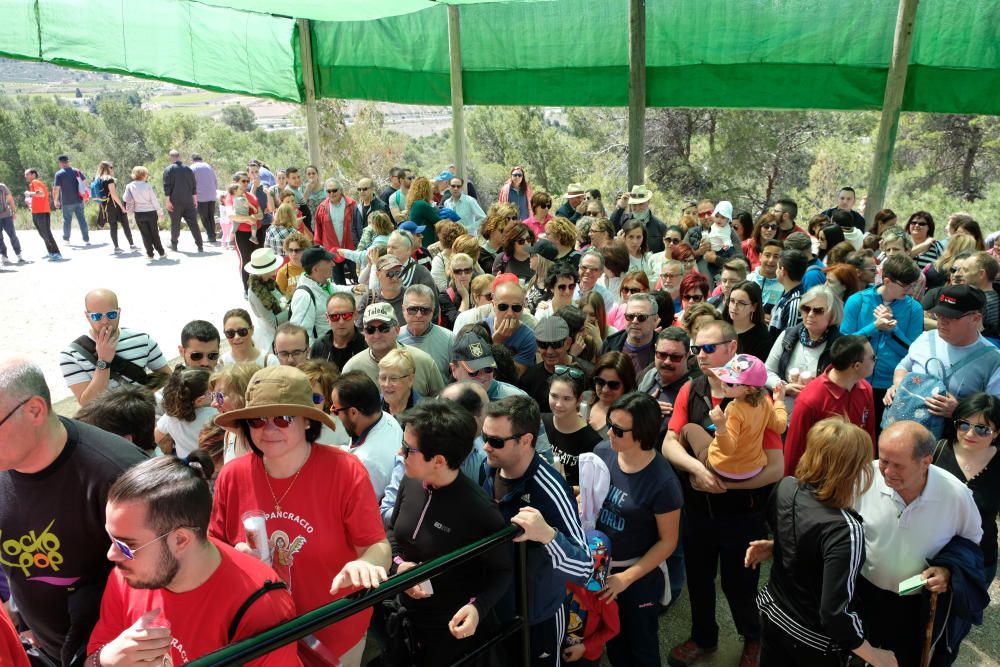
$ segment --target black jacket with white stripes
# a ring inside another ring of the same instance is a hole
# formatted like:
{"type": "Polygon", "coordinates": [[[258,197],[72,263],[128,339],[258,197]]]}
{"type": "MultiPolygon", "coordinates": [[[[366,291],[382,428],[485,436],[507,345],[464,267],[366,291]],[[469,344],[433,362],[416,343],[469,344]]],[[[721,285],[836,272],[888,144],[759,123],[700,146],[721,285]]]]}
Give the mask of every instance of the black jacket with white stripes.
{"type": "Polygon", "coordinates": [[[766,512],[768,524],[774,536],[773,562],[769,582],[758,595],[758,607],[777,626],[801,643],[822,652],[853,651],[864,642],[864,634],[859,616],[851,609],[856,582],[865,558],[864,536],[861,517],[850,509],[829,508],[816,499],[813,488],[799,485],[794,477],[786,477],[774,488],[766,512]]]}

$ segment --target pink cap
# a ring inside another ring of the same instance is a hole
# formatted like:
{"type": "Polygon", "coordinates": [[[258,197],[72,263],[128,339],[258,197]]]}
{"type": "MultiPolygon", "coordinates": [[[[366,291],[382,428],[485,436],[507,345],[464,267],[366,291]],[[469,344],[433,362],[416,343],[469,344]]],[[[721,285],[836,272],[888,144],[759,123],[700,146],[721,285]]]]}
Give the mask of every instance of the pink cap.
{"type": "Polygon", "coordinates": [[[766,384],[767,372],[765,365],[760,359],[752,355],[742,354],[737,354],[732,360],[723,367],[711,370],[721,381],[729,384],[762,387],[766,384]]]}

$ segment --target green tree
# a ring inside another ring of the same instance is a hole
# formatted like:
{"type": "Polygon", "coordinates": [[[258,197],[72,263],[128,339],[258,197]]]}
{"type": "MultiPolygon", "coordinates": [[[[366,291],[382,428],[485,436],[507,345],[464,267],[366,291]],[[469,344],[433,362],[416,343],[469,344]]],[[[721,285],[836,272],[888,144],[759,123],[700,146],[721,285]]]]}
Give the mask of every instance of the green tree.
{"type": "Polygon", "coordinates": [[[250,132],[256,129],[256,118],[253,112],[248,108],[240,104],[233,104],[224,106],[220,114],[220,120],[227,125],[238,131],[245,132],[250,132]]]}

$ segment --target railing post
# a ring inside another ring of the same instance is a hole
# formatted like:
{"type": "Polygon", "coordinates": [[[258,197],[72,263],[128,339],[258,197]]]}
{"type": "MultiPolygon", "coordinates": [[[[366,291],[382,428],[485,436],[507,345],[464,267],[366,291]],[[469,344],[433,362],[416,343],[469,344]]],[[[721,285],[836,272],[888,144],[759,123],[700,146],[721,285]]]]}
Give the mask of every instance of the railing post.
{"type": "Polygon", "coordinates": [[[300,53],[302,64],[303,79],[305,90],[305,99],[304,104],[307,129],[307,147],[311,164],[320,167],[321,158],[319,125],[315,91],[314,64],[311,40],[310,23],[309,19],[296,19],[299,36],[300,53]]]}
{"type": "MultiPolygon", "coordinates": [[[[463,79],[460,28],[459,6],[449,4],[447,8],[448,12],[448,25],[450,68],[450,82],[452,117],[452,137],[456,172],[455,176],[466,179],[466,165],[463,79]]],[[[462,188],[467,191],[467,187],[462,188]]]]}
{"type": "Polygon", "coordinates": [[[628,145],[628,186],[643,184],[645,180],[644,173],[644,130],[646,110],[646,29],[645,0],[630,0],[629,7],[629,78],[628,145]]]}
{"type": "Polygon", "coordinates": [[[519,634],[519,664],[523,667],[529,667],[531,663],[530,640],[531,634],[529,618],[527,571],[527,541],[516,542],[515,565],[515,603],[518,613],[522,619],[522,623],[519,634]]]}

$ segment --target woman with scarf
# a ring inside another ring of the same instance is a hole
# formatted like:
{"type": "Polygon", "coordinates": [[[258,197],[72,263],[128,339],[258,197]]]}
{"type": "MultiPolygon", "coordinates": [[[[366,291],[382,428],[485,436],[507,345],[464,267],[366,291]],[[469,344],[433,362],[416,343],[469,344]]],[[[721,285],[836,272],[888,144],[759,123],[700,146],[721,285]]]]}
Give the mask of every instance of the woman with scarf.
{"type": "Polygon", "coordinates": [[[276,280],[276,275],[282,264],[282,258],[277,256],[270,247],[256,249],[251,256],[251,261],[245,265],[244,269],[250,276],[248,284],[248,299],[253,316],[254,341],[258,347],[264,350],[271,350],[277,327],[289,320],[289,313],[286,300],[276,280]]]}
{"type": "Polygon", "coordinates": [[[515,206],[519,215],[518,220],[524,220],[530,217],[532,213],[530,206],[532,198],[532,190],[522,166],[515,166],[511,171],[511,177],[501,188],[498,199],[499,203],[509,203],[515,206]]]}

